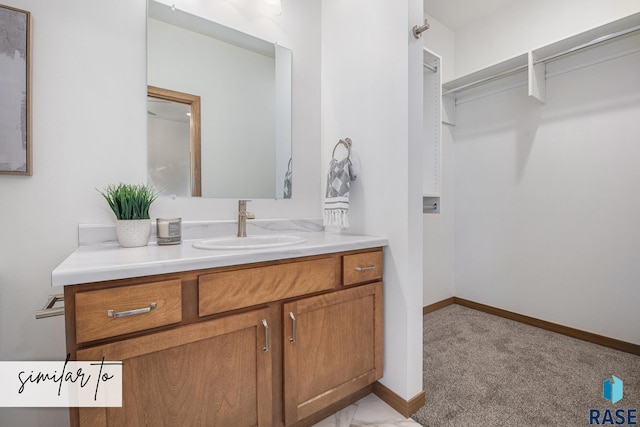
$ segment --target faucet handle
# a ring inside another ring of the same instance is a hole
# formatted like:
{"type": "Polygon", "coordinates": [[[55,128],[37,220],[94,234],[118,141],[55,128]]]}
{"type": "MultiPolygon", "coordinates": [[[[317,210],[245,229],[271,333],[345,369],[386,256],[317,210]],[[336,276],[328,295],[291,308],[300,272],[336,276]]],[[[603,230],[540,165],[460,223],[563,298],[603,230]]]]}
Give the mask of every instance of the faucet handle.
{"type": "Polygon", "coordinates": [[[239,211],[246,211],[246,207],[247,203],[253,201],[251,200],[246,200],[242,199],[238,201],[239,203],[239,211]]]}

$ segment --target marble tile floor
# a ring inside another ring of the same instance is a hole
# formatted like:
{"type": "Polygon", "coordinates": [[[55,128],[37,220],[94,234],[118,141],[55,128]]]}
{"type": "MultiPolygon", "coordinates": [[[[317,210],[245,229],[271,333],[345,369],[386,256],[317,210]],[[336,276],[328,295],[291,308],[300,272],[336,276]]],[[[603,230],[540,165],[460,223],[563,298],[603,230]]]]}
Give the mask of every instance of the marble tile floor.
{"type": "Polygon", "coordinates": [[[420,424],[409,418],[405,418],[374,394],[371,394],[331,416],[314,425],[313,427],[393,427],[397,426],[406,427],[420,427],[420,424]]]}

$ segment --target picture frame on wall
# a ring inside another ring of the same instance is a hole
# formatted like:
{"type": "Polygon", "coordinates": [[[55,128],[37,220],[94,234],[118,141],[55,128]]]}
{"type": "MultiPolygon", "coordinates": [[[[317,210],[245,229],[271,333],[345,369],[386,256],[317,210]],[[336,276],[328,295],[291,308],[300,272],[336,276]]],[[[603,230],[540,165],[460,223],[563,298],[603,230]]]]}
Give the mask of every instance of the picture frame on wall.
{"type": "Polygon", "coordinates": [[[31,16],[30,12],[3,5],[0,5],[0,174],[25,175],[32,175],[31,116],[30,70],[31,42],[31,16]]]}

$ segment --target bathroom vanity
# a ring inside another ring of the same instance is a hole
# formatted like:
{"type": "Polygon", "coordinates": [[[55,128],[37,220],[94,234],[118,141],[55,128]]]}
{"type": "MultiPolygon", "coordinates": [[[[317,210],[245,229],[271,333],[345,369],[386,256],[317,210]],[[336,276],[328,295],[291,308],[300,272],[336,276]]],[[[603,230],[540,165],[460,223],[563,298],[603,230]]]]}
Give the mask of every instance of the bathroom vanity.
{"type": "Polygon", "coordinates": [[[71,408],[71,426],[143,425],[286,426],[310,425],[370,392],[372,383],[382,377],[383,338],[382,249],[387,239],[324,233],[304,233],[307,243],[293,247],[258,250],[211,251],[194,249],[188,241],[176,247],[149,247],[123,250],[114,245],[103,247],[80,247],[53,273],[54,285],[64,285],[67,348],[72,360],[100,360],[123,361],[123,408],[71,408]]]}

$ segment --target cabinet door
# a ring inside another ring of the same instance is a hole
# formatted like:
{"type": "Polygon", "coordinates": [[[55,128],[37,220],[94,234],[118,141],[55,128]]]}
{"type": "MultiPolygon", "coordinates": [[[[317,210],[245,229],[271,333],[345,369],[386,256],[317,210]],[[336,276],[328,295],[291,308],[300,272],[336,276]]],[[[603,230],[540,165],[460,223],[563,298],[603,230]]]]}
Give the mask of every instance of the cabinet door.
{"type": "Polygon", "coordinates": [[[180,327],[175,329],[77,351],[77,360],[118,360],[123,360],[123,406],[119,408],[80,408],[80,426],[87,426],[251,426],[270,426],[272,422],[272,359],[267,336],[271,319],[269,308],[180,327]]]}
{"type": "Polygon", "coordinates": [[[290,425],[361,389],[382,377],[383,338],[382,319],[382,281],[371,284],[347,289],[328,294],[303,299],[285,304],[283,308],[284,326],[284,408],[286,425],[290,425]]]}

